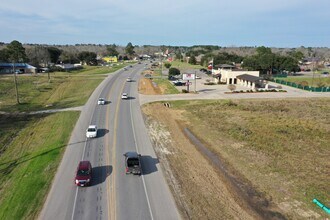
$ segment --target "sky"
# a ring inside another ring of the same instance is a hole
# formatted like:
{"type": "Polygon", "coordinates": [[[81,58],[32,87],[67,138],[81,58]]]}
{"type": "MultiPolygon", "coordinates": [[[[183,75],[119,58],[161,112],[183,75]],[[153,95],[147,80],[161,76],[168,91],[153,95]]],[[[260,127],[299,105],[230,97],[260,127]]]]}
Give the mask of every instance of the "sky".
{"type": "Polygon", "coordinates": [[[194,0],[141,0],[137,1],[129,0],[52,0],[2,0],[0,10],[0,42],[10,43],[13,39],[23,43],[59,45],[90,44],[113,44],[125,46],[130,42],[134,45],[159,45],[182,46],[205,45],[216,45],[224,47],[256,46],[277,47],[283,48],[288,47],[330,47],[330,0],[194,0]]]}

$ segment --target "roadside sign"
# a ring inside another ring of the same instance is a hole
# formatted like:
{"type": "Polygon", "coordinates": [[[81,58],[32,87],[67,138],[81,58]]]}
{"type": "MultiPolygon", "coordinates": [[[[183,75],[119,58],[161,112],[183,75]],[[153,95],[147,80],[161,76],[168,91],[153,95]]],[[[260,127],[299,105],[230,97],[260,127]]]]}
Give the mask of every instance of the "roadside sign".
{"type": "Polygon", "coordinates": [[[194,80],[195,78],[195,74],[183,74],[183,80],[194,80]]]}
{"type": "Polygon", "coordinates": [[[188,85],[192,85],[192,82],[186,82],[185,86],[186,85],[187,86],[188,85]]]}

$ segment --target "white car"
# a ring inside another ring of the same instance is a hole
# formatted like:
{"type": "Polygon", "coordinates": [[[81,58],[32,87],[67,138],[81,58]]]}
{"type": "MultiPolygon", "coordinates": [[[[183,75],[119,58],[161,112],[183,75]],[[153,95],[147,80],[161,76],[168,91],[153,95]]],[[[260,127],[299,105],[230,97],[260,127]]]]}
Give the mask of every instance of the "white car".
{"type": "Polygon", "coordinates": [[[98,105],[105,105],[105,101],[106,102],[104,98],[99,98],[98,101],[98,105]]]}
{"type": "Polygon", "coordinates": [[[197,75],[196,74],[195,79],[201,79],[201,77],[197,75]]]}
{"type": "Polygon", "coordinates": [[[129,77],[125,80],[128,82],[131,82],[132,81],[131,77],[129,77]]]}
{"type": "Polygon", "coordinates": [[[86,137],[89,138],[93,138],[97,137],[97,126],[95,125],[91,125],[87,128],[86,133],[86,137]]]}
{"type": "Polygon", "coordinates": [[[122,94],[121,98],[124,99],[128,99],[128,94],[126,93],[122,93],[122,94]]]}

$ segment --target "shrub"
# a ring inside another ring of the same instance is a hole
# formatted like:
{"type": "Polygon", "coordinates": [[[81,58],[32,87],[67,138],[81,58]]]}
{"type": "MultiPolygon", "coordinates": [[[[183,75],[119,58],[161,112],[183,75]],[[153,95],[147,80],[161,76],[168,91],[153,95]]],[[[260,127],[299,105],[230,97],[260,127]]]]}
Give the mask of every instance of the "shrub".
{"type": "Polygon", "coordinates": [[[231,91],[233,92],[236,88],[236,86],[232,84],[230,84],[230,86],[229,84],[227,88],[231,91]]]}
{"type": "Polygon", "coordinates": [[[170,63],[165,63],[164,65],[168,70],[170,68],[172,64],[170,63]]]}
{"type": "Polygon", "coordinates": [[[204,85],[215,85],[217,83],[211,82],[208,82],[204,83],[204,85]]]}
{"type": "Polygon", "coordinates": [[[189,93],[187,89],[182,89],[182,93],[189,93]]]}

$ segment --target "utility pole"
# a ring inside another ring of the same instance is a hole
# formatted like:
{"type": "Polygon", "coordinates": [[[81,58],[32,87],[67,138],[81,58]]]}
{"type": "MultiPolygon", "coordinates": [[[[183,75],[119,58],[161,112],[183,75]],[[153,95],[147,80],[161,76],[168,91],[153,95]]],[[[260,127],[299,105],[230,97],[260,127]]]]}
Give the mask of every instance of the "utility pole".
{"type": "Polygon", "coordinates": [[[17,104],[20,104],[19,100],[18,87],[17,82],[17,78],[15,68],[15,60],[13,63],[13,67],[14,81],[15,86],[16,98],[17,104]]]}
{"type": "Polygon", "coordinates": [[[196,94],[196,75],[197,77],[196,72],[195,70],[195,75],[194,79],[195,77],[194,82],[194,91],[196,94]]]}

